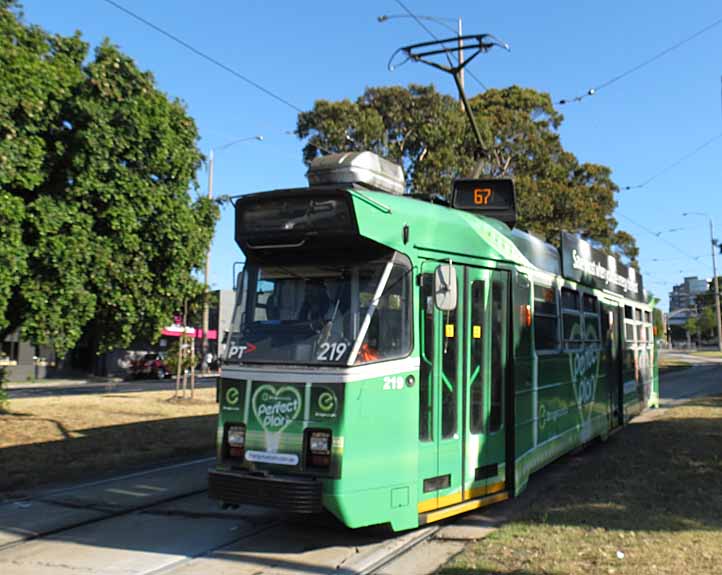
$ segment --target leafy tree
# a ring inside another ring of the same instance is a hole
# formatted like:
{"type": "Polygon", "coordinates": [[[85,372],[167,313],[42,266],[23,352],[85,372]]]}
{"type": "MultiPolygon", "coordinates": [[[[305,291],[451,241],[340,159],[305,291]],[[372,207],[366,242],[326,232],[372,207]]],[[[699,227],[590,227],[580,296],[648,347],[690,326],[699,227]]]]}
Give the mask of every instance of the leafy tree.
{"type": "MultiPolygon", "coordinates": [[[[558,132],[564,117],[554,109],[549,95],[529,89],[514,86],[501,90],[489,90],[472,98],[470,102],[480,128],[486,154],[482,166],[482,173],[488,176],[514,176],[516,185],[520,226],[556,244],[561,230],[580,233],[602,247],[617,251],[635,262],[638,252],[633,236],[617,228],[617,222],[612,215],[616,204],[614,196],[618,189],[607,166],[589,163],[580,163],[574,155],[562,147],[558,132]]],[[[367,89],[356,101],[331,102],[318,100],[310,111],[299,114],[296,133],[301,138],[309,138],[302,154],[307,165],[321,153],[368,149],[404,165],[409,192],[448,195],[453,178],[470,175],[474,167],[477,144],[457,100],[439,93],[431,86],[411,85],[407,88],[396,86],[367,89]]]]}
{"type": "Polygon", "coordinates": [[[188,187],[197,185],[195,174],[203,158],[197,147],[198,131],[181,102],[170,99],[155,87],[153,75],[143,71],[106,40],[89,60],[88,47],[78,36],[62,37],[25,24],[14,0],[0,0],[0,338],[17,329],[34,343],[52,343],[61,354],[74,346],[84,331],[102,349],[127,345],[137,337],[155,337],[184,299],[196,296],[202,288],[190,273],[202,264],[218,209],[204,198],[192,199],[188,187]]]}
{"type": "Polygon", "coordinates": [[[716,321],[716,315],[713,307],[705,307],[700,312],[698,320],[699,331],[707,336],[716,337],[716,330],[717,326],[716,321]]]}

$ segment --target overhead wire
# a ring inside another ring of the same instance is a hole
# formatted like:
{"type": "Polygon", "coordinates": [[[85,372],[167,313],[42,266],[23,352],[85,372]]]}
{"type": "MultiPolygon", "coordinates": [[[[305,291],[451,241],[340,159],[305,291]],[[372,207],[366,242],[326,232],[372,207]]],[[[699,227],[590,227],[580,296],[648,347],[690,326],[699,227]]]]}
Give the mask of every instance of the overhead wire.
{"type": "Polygon", "coordinates": [[[305,111],[300,108],[286,99],[228,65],[199,49],[172,33],[127,8],[114,0],[101,0],[163,35],[182,46],[188,50],[253,87],[279,102],[299,113],[305,111]]]}
{"type": "Polygon", "coordinates": [[[618,212],[617,215],[623,218],[647,233],[666,244],[687,258],[697,263],[699,263],[700,256],[693,256],[672,242],[661,236],[646,226],[627,216],[618,212]]]}
{"type": "MultiPolygon", "coordinates": [[[[299,113],[305,112],[301,108],[238,71],[197,48],[174,34],[125,7],[114,0],[103,0],[103,1],[121,11],[184,47],[195,54],[255,88],[288,107],[299,113]]],[[[327,154],[333,153],[327,149],[309,139],[307,144],[312,146],[327,154]]],[[[283,131],[284,134],[296,134],[290,131],[283,131]]]]}
{"type": "MultiPolygon", "coordinates": [[[[440,41],[440,40],[429,27],[425,25],[419,17],[415,14],[400,0],[395,0],[396,3],[424,30],[436,41],[440,41]]],[[[479,84],[483,90],[488,90],[487,86],[468,68],[463,71],[479,84]]],[[[451,66],[450,56],[447,52],[446,56],[451,66]]],[[[458,57],[454,56],[457,61],[458,63],[458,57]]]]}
{"type": "Polygon", "coordinates": [[[576,102],[580,102],[586,98],[595,95],[601,90],[621,80],[656,61],[721,24],[722,24],[722,17],[711,23],[676,43],[655,54],[651,57],[596,86],[592,87],[585,93],[570,99],[562,99],[557,102],[558,106],[576,102]]]}
{"type": "Polygon", "coordinates": [[[621,190],[626,190],[639,189],[645,187],[660,176],[670,171],[682,163],[703,150],[722,137],[722,132],[714,136],[695,148],[695,149],[671,163],[639,184],[631,185],[620,187],[621,190]]]}

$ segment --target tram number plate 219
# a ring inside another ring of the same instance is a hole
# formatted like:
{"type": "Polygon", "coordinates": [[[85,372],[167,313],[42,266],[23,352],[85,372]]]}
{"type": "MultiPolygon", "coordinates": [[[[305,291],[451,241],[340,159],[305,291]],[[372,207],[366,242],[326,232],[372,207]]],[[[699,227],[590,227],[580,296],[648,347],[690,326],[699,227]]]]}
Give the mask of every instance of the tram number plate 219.
{"type": "Polygon", "coordinates": [[[384,381],[383,390],[400,390],[404,388],[404,380],[403,376],[385,376],[384,381]]]}

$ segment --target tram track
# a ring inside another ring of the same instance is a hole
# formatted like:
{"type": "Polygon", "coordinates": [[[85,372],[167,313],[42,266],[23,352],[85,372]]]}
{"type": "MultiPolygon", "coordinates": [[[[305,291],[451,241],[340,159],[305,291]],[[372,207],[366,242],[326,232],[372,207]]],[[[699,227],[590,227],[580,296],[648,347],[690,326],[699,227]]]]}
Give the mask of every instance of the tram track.
{"type": "MultiPolygon", "coordinates": [[[[191,465],[209,462],[208,458],[175,465],[161,467],[26,496],[5,501],[0,508],[16,508],[32,513],[41,512],[40,505],[45,504],[80,511],[91,511],[99,515],[80,520],[69,521],[58,527],[24,534],[23,538],[0,545],[0,565],[8,554],[36,547],[45,540],[52,544],[84,538],[77,534],[91,531],[97,533],[110,532],[117,523],[134,516],[153,516],[170,520],[218,520],[230,523],[238,518],[246,527],[238,537],[227,538],[196,553],[140,571],[137,575],[153,575],[173,572],[202,558],[213,559],[214,554],[233,548],[275,529],[273,538],[284,532],[279,544],[283,547],[293,548],[296,540],[304,537],[313,541],[322,541],[339,530],[340,525],[317,520],[300,523],[298,518],[289,520],[288,516],[272,512],[267,516],[253,517],[243,512],[231,513],[203,508],[194,511],[192,502],[207,492],[206,488],[187,490],[156,498],[146,503],[118,507],[111,503],[82,503],[62,498],[82,493],[89,488],[107,488],[112,492],[119,483],[130,480],[142,480],[154,473],[171,471],[176,472],[191,465]]],[[[369,541],[350,532],[340,537],[348,540],[348,545],[340,544],[338,556],[329,569],[336,573],[350,575],[370,575],[431,537],[439,530],[434,526],[393,537],[371,540],[372,549],[365,549],[364,544],[369,545],[369,541]]],[[[275,564],[284,564],[283,551],[257,560],[272,570],[275,564]]],[[[44,568],[70,569],[66,563],[43,563],[44,568]]],[[[8,573],[13,573],[14,563],[5,563],[8,573]]]]}
{"type": "MultiPolygon", "coordinates": [[[[434,525],[391,537],[360,531],[346,530],[329,518],[292,519],[281,513],[249,506],[236,512],[221,511],[205,501],[204,468],[212,457],[142,471],[14,499],[0,505],[0,509],[13,507],[37,514],[43,513],[43,503],[69,509],[93,511],[97,515],[33,533],[26,533],[22,539],[0,545],[0,571],[8,575],[49,573],[63,575],[83,567],[88,573],[106,573],[110,567],[105,558],[111,556],[134,565],[127,572],[136,575],[196,575],[217,569],[241,573],[335,573],[341,575],[371,575],[377,573],[399,573],[399,563],[424,553],[450,538],[446,524],[434,525]],[[165,495],[152,492],[153,500],[135,504],[119,507],[117,498],[84,503],[78,495],[90,490],[117,493],[163,485],[169,476],[193,473],[196,488],[178,489],[165,495]],[[146,529],[143,534],[127,535],[128,528],[146,529]],[[174,546],[166,543],[179,534],[181,542],[174,546]],[[203,539],[202,534],[209,526],[213,535],[203,539]]],[[[675,405],[718,390],[719,382],[706,367],[693,372],[697,377],[684,376],[684,388],[674,382],[683,376],[664,377],[663,398],[675,405]]],[[[23,529],[6,520],[2,528],[19,533],[23,529]]]]}
{"type": "MultiPolygon", "coordinates": [[[[151,515],[195,520],[203,518],[218,518],[226,520],[232,519],[233,515],[216,512],[191,512],[180,509],[166,509],[168,503],[181,503],[206,492],[206,490],[192,491],[157,500],[146,505],[141,505],[121,510],[88,520],[75,522],[59,528],[32,535],[24,539],[0,546],[0,553],[44,539],[62,539],[62,535],[83,527],[100,526],[126,516],[135,515],[151,515]]],[[[371,575],[420,544],[429,539],[440,529],[436,526],[420,529],[381,541],[378,548],[364,554],[356,546],[357,554],[345,557],[341,557],[331,570],[340,575],[371,575]]],[[[296,535],[303,533],[313,539],[322,540],[327,533],[333,530],[334,526],[313,525],[309,528],[294,521],[288,522],[286,516],[269,516],[267,521],[262,519],[241,535],[204,550],[200,553],[193,555],[136,573],[136,575],[160,575],[173,573],[181,567],[188,566],[200,558],[212,558],[215,553],[238,545],[279,527],[290,529],[288,540],[292,542],[296,535]]],[[[271,570],[276,562],[283,563],[282,553],[264,560],[271,570]]],[[[349,547],[355,547],[352,541],[349,547]]]]}

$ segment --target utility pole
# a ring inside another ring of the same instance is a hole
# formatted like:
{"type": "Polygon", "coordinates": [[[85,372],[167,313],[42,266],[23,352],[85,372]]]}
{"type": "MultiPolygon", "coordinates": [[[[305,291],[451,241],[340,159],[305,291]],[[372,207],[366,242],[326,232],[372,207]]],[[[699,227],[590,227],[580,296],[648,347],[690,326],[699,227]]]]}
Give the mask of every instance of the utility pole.
{"type": "Polygon", "coordinates": [[[711,247],[713,268],[715,301],[717,326],[718,344],[718,349],[722,352],[722,316],[720,308],[720,303],[719,284],[716,267],[716,259],[715,248],[717,247],[717,243],[714,238],[714,232],[712,220],[710,216],[709,220],[710,232],[711,247]]]}

